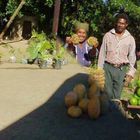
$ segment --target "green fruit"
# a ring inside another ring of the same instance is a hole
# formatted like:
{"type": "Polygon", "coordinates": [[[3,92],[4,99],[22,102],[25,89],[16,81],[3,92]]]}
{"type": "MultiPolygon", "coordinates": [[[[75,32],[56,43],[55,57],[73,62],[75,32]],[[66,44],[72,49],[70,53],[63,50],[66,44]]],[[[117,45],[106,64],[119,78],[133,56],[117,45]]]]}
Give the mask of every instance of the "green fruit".
{"type": "Polygon", "coordinates": [[[138,101],[140,98],[140,97],[135,94],[132,96],[135,97],[138,101]]]}
{"type": "Polygon", "coordinates": [[[136,84],[138,88],[139,86],[140,88],[140,80],[137,80],[136,84]]]}
{"type": "Polygon", "coordinates": [[[137,105],[140,106],[140,100],[139,98],[137,105]]]}
{"type": "Polygon", "coordinates": [[[131,105],[137,105],[138,101],[136,97],[132,97],[132,99],[131,97],[129,101],[131,105]]]}
{"type": "Polygon", "coordinates": [[[138,88],[136,92],[136,95],[140,97],[140,88],[138,88]]]}

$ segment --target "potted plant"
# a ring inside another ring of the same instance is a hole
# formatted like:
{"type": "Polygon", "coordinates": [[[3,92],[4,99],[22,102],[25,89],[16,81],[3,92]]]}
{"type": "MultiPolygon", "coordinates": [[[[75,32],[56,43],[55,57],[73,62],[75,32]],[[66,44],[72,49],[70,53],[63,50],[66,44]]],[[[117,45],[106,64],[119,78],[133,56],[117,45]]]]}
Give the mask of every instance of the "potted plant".
{"type": "Polygon", "coordinates": [[[58,49],[55,50],[53,54],[53,65],[52,63],[53,68],[57,69],[61,69],[63,58],[64,60],[65,49],[61,44],[58,48],[58,49]]]}
{"type": "Polygon", "coordinates": [[[38,34],[40,33],[33,32],[32,35],[31,39],[29,41],[29,46],[27,50],[29,54],[29,56],[28,63],[33,64],[37,59],[37,62],[40,68],[47,68],[49,64],[50,67],[51,66],[56,69],[61,69],[62,62],[64,58],[65,50],[65,49],[62,45],[59,40],[52,38],[51,39],[46,37],[47,36],[43,33],[38,34]]]}
{"type": "Polygon", "coordinates": [[[55,45],[53,40],[51,40],[48,38],[46,36],[43,32],[41,33],[40,34],[34,31],[32,34],[33,34],[30,40],[29,41],[29,46],[27,50],[29,55],[29,56],[28,60],[27,60],[29,64],[33,64],[37,59],[37,62],[40,68],[44,68],[47,67],[48,62],[50,63],[53,57],[52,53],[54,49],[55,45]]]}

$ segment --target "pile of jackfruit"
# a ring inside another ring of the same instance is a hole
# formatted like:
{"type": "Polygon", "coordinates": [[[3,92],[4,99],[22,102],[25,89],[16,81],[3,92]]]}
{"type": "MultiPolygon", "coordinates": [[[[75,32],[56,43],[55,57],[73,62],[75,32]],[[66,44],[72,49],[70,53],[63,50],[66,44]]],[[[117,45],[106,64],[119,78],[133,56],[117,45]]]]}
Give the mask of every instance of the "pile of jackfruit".
{"type": "Polygon", "coordinates": [[[84,114],[87,114],[91,119],[95,119],[99,118],[100,115],[106,113],[108,110],[108,99],[107,95],[104,91],[104,82],[105,84],[104,71],[101,69],[95,69],[91,71],[90,72],[88,79],[88,83],[89,87],[86,87],[84,84],[80,83],[76,84],[71,91],[70,91],[66,94],[64,99],[65,101],[65,105],[67,108],[67,114],[71,117],[76,118],[80,117],[84,114]]]}

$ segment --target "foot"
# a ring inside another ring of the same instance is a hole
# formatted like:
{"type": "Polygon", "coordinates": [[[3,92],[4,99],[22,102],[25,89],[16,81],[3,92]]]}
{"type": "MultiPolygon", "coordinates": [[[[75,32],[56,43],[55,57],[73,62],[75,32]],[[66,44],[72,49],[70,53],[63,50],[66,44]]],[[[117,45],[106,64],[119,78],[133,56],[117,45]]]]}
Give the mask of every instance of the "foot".
{"type": "Polygon", "coordinates": [[[127,112],[129,111],[126,111],[123,107],[121,100],[117,99],[112,99],[111,101],[113,102],[117,110],[119,110],[122,115],[126,118],[129,119],[133,119],[133,117],[127,112]]]}

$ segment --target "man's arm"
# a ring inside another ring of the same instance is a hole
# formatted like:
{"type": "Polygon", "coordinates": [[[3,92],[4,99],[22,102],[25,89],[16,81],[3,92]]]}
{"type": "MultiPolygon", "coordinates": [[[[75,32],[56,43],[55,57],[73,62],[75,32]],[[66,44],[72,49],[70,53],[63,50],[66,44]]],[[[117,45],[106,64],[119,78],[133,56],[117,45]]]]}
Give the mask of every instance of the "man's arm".
{"type": "Polygon", "coordinates": [[[135,70],[134,66],[136,62],[136,56],[135,51],[136,47],[134,38],[133,37],[129,40],[131,41],[131,46],[129,48],[129,53],[128,57],[129,63],[130,63],[128,72],[126,74],[124,85],[124,86],[128,86],[131,81],[133,78],[136,71],[136,68],[135,70]]]}
{"type": "Polygon", "coordinates": [[[131,46],[129,48],[129,52],[128,59],[130,64],[129,68],[129,72],[128,70],[127,75],[129,75],[133,77],[134,77],[134,75],[136,71],[136,68],[135,70],[134,66],[136,62],[136,51],[135,53],[136,46],[134,38],[132,37],[130,41],[131,41],[131,46]]]}

